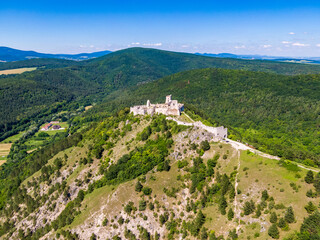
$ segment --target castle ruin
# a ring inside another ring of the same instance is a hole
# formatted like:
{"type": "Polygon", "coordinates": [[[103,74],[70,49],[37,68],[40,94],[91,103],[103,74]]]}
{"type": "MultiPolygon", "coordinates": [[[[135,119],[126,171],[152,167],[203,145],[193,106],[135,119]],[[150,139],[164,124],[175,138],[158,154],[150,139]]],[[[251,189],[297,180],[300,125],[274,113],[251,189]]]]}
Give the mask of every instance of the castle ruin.
{"type": "Polygon", "coordinates": [[[164,104],[151,104],[149,100],[148,100],[146,105],[139,105],[131,107],[130,108],[130,112],[131,112],[135,115],[144,115],[149,114],[151,115],[155,113],[160,113],[166,115],[172,115],[179,116],[184,109],[184,104],[178,103],[177,99],[176,101],[171,99],[171,95],[168,95],[164,104]]]}

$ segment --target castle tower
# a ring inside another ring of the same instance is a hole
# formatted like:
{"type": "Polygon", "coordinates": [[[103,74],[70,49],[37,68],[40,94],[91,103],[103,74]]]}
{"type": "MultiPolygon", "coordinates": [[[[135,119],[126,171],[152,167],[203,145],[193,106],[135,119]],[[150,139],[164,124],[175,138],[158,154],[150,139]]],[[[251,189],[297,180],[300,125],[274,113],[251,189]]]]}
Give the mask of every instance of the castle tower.
{"type": "Polygon", "coordinates": [[[166,102],[165,103],[167,104],[171,102],[171,95],[167,95],[166,98],[166,102]]]}
{"type": "Polygon", "coordinates": [[[147,107],[150,107],[151,103],[150,105],[150,100],[147,100],[147,107]]]}

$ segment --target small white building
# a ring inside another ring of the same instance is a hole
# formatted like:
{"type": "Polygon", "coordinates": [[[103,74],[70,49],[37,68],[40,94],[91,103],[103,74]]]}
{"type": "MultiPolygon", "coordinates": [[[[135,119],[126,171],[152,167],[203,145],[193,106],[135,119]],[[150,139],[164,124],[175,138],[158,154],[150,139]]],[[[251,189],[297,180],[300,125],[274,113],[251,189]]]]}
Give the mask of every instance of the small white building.
{"type": "Polygon", "coordinates": [[[178,103],[177,99],[176,101],[171,99],[171,95],[168,95],[164,104],[151,104],[149,100],[148,100],[146,105],[139,105],[131,107],[130,108],[130,112],[131,112],[135,115],[144,115],[149,114],[151,115],[155,113],[160,113],[166,115],[172,115],[179,116],[184,109],[184,104],[178,103]]]}

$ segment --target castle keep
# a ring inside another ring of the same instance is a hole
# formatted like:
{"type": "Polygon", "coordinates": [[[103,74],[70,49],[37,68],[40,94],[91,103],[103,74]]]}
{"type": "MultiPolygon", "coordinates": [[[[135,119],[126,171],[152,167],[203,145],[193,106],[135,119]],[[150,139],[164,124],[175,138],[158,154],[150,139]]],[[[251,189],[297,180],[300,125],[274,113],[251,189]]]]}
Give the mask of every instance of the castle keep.
{"type": "Polygon", "coordinates": [[[179,116],[184,109],[184,105],[180,103],[179,104],[177,100],[172,100],[170,95],[168,95],[164,104],[151,104],[149,100],[148,100],[146,105],[141,105],[130,107],[130,112],[131,112],[135,115],[142,115],[149,114],[151,115],[155,113],[160,113],[166,115],[172,115],[179,116]]]}

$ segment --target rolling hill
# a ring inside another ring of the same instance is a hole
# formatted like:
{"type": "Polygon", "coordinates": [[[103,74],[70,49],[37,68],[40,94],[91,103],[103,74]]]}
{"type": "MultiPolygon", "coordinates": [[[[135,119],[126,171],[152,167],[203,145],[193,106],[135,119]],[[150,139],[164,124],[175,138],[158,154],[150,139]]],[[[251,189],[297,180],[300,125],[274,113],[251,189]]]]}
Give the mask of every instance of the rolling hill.
{"type": "Polygon", "coordinates": [[[83,60],[87,60],[93,58],[100,57],[107,54],[111,53],[111,51],[103,51],[91,53],[69,54],[51,54],[41,53],[33,51],[26,51],[5,47],[0,47],[0,62],[6,62],[19,61],[32,59],[37,58],[49,58],[64,59],[80,61],[83,60]]]}
{"type": "MultiPolygon", "coordinates": [[[[1,111],[0,122],[0,136],[5,132],[9,133],[23,118],[23,122],[32,121],[31,117],[55,104],[65,101],[77,101],[85,99],[91,102],[100,102],[106,96],[117,90],[145,84],[166,76],[183,71],[193,69],[213,68],[240,69],[254,71],[250,74],[249,85],[252,79],[258,78],[263,82],[268,83],[268,78],[277,79],[287,79],[287,77],[272,75],[265,75],[255,72],[262,72],[292,75],[315,73],[320,73],[320,66],[303,64],[281,63],[266,61],[253,61],[237,59],[204,57],[192,54],[171,52],[153,49],[139,48],[131,48],[111,53],[99,58],[79,62],[55,59],[34,59],[26,61],[6,64],[29,64],[33,62],[33,66],[52,63],[52,69],[40,69],[32,72],[14,76],[0,76],[1,111]]],[[[289,93],[293,96],[296,91],[313,96],[315,92],[311,88],[306,90],[301,87],[296,89],[292,88],[289,93]]],[[[284,85],[279,86],[275,79],[275,86],[268,85],[263,94],[280,90],[284,85]]],[[[247,85],[243,90],[243,94],[253,88],[262,91],[256,87],[247,85]]],[[[295,79],[299,87],[299,75],[295,79]]],[[[179,85],[174,92],[179,92],[179,85]]],[[[221,90],[226,91],[227,85],[221,90]]]]}
{"type": "Polygon", "coordinates": [[[247,142],[264,151],[299,162],[304,161],[310,164],[320,165],[319,158],[319,143],[318,131],[320,124],[319,114],[320,94],[320,75],[310,75],[288,76],[239,70],[213,69],[198,69],[179,73],[165,77],[159,80],[123,91],[117,91],[106,98],[104,103],[96,108],[97,113],[103,109],[113,110],[136,104],[144,104],[148,98],[153,102],[163,102],[164,96],[170,93],[181,102],[189,104],[217,123],[224,124],[233,130],[234,138],[247,142]]]}

